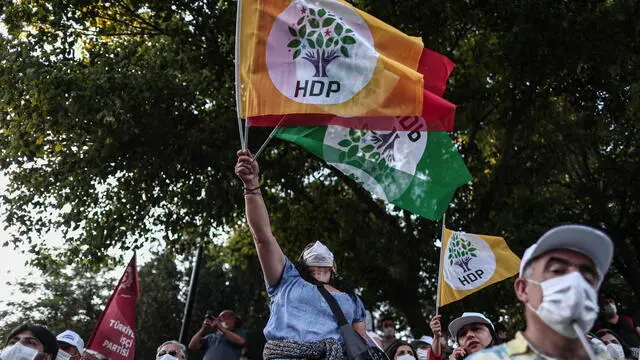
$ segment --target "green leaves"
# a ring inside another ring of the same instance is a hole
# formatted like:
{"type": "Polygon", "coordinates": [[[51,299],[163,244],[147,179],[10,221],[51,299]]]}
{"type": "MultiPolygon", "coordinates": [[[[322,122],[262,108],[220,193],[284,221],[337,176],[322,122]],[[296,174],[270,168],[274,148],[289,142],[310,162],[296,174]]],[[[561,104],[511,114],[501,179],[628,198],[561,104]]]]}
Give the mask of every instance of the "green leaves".
{"type": "MultiPolygon", "coordinates": [[[[322,9],[319,9],[317,13],[320,18],[324,17],[327,13],[327,11],[326,10],[321,8],[322,9]]],[[[323,25],[324,26],[326,27],[327,26],[323,25]]]]}
{"type": "Polygon", "coordinates": [[[349,56],[349,52],[346,46],[341,46],[340,49],[341,52],[344,57],[348,58],[349,56]]]}
{"type": "Polygon", "coordinates": [[[345,36],[340,39],[343,44],[348,45],[352,45],[356,43],[356,41],[353,37],[349,36],[345,36]]]}
{"type": "Polygon", "coordinates": [[[304,25],[299,28],[298,33],[299,33],[301,38],[305,38],[305,37],[307,33],[307,29],[306,25],[304,25]]]}
{"type": "Polygon", "coordinates": [[[344,147],[348,147],[353,143],[350,140],[346,139],[339,141],[338,144],[339,146],[344,147]]]}
{"type": "Polygon", "coordinates": [[[337,19],[329,17],[325,19],[324,19],[322,23],[322,27],[325,28],[327,28],[331,26],[336,20],[337,19]]]}
{"type": "Polygon", "coordinates": [[[334,32],[337,36],[341,36],[344,30],[344,28],[342,24],[341,23],[337,23],[334,28],[334,32]]]}
{"type": "Polygon", "coordinates": [[[296,60],[301,54],[301,49],[297,49],[296,51],[295,49],[293,56],[293,60],[296,60]]]}
{"type": "Polygon", "coordinates": [[[291,40],[287,45],[287,47],[292,48],[296,48],[300,46],[301,45],[301,41],[297,39],[293,39],[295,40],[291,40]]]}
{"type": "Polygon", "coordinates": [[[294,28],[290,27],[288,27],[288,29],[290,33],[293,37],[297,37],[298,36],[297,32],[294,28]]]}
{"type": "Polygon", "coordinates": [[[314,29],[318,29],[320,26],[320,24],[318,20],[314,18],[310,18],[308,22],[309,26],[314,29]]]}
{"type": "Polygon", "coordinates": [[[324,45],[324,38],[322,34],[318,34],[318,35],[316,39],[316,44],[318,48],[322,48],[324,45]]]}

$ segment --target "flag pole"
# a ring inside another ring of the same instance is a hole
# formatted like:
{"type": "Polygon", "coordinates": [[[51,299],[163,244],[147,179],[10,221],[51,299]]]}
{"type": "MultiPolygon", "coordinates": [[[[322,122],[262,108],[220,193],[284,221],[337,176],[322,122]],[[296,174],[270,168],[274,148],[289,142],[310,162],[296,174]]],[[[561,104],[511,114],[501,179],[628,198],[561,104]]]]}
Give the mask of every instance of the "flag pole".
{"type": "Polygon", "coordinates": [[[244,134],[241,116],[241,99],[240,58],[241,48],[240,44],[241,30],[242,0],[237,0],[235,43],[235,81],[236,103],[237,120],[238,124],[241,147],[244,151],[247,148],[246,141],[248,134],[244,134]]]}
{"type": "Polygon", "coordinates": [[[256,160],[264,150],[269,142],[271,141],[275,134],[277,130],[280,126],[287,115],[285,115],[287,114],[283,115],[278,123],[271,132],[268,137],[265,141],[261,146],[254,156],[254,160],[256,160]]]}
{"type": "Polygon", "coordinates": [[[446,216],[446,212],[445,212],[442,219],[441,234],[441,245],[439,258],[438,277],[436,297],[435,313],[436,317],[439,313],[440,293],[442,274],[441,274],[443,267],[444,249],[445,241],[444,237],[445,231],[446,216]]]}

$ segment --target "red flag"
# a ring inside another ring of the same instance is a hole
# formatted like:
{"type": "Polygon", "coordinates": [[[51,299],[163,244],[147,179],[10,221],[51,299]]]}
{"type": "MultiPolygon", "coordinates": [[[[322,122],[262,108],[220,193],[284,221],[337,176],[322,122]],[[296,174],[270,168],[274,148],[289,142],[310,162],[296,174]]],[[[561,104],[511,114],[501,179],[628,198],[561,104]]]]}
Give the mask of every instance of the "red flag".
{"type": "Polygon", "coordinates": [[[423,105],[423,111],[421,116],[371,117],[343,117],[330,114],[303,114],[269,115],[249,118],[249,126],[265,126],[269,127],[282,126],[305,126],[328,125],[339,125],[351,128],[377,130],[397,130],[421,132],[426,131],[452,131],[454,126],[455,110],[455,105],[441,97],[445,90],[449,75],[453,69],[454,63],[443,55],[425,48],[421,56],[417,69],[424,76],[423,105]],[[402,128],[396,128],[399,124],[402,128]]]}
{"type": "Polygon", "coordinates": [[[97,352],[113,360],[133,360],[135,353],[136,302],[139,294],[138,278],[136,264],[136,256],[134,254],[129,263],[116,288],[111,296],[89,341],[87,349],[97,352]]]}

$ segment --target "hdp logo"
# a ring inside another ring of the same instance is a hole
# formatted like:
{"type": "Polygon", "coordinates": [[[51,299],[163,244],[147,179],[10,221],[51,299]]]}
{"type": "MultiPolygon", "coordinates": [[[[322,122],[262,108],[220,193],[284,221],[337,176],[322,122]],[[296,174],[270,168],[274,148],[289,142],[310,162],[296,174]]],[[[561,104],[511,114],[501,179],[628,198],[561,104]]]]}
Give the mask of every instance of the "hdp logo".
{"type": "Polygon", "coordinates": [[[324,158],[327,162],[341,171],[373,194],[382,199],[392,201],[400,197],[412,183],[421,157],[427,146],[427,134],[414,141],[410,131],[388,130],[358,130],[333,125],[328,127],[325,133],[324,143],[327,147],[336,149],[337,152],[324,152],[330,154],[336,158],[324,158]]]}
{"type": "Polygon", "coordinates": [[[348,47],[357,43],[353,30],[347,27],[347,25],[334,14],[322,8],[316,10],[312,8],[302,7],[300,10],[302,15],[295,24],[289,27],[289,31],[293,38],[286,46],[294,50],[292,56],[294,61],[300,57],[313,65],[315,70],[313,77],[328,77],[327,68],[332,62],[342,56],[349,58],[349,51],[348,47]]]}
{"type": "Polygon", "coordinates": [[[270,77],[276,87],[282,94],[297,102],[315,104],[340,104],[350,99],[366,86],[372,78],[378,59],[378,55],[374,48],[372,35],[365,21],[350,7],[340,2],[329,0],[310,1],[306,0],[296,0],[277,17],[267,40],[267,65],[270,77]]]}
{"type": "Polygon", "coordinates": [[[473,258],[477,258],[477,250],[471,243],[471,241],[467,240],[460,236],[460,233],[453,233],[453,234],[450,240],[449,249],[451,249],[448,255],[448,259],[450,263],[450,265],[454,265],[458,266],[466,273],[471,271],[469,264],[473,258]]]}
{"type": "Polygon", "coordinates": [[[496,264],[495,255],[485,240],[473,234],[469,234],[462,232],[452,232],[445,251],[445,255],[444,278],[448,285],[457,290],[470,290],[482,285],[488,281],[495,274],[496,264]]]}

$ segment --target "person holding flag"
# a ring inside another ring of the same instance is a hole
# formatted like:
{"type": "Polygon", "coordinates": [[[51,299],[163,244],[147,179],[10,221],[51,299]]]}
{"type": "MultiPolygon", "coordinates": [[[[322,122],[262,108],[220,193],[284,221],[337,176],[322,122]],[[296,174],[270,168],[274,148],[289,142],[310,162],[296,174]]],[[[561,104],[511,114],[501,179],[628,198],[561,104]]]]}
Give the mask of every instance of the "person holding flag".
{"type": "Polygon", "coordinates": [[[613,258],[613,244],[610,238],[602,232],[593,228],[581,225],[566,225],[554,228],[545,233],[537,242],[525,251],[520,266],[519,277],[514,284],[516,296],[524,305],[526,324],[526,330],[517,333],[516,338],[504,344],[473,354],[468,360],[492,360],[515,359],[521,360],[548,359],[570,360],[597,359],[610,359],[608,351],[592,347],[584,334],[595,324],[598,313],[598,305],[597,292],[604,279],[613,258]]]}
{"type": "Polygon", "coordinates": [[[314,358],[319,359],[340,360],[344,358],[343,344],[339,328],[333,313],[328,306],[321,306],[326,303],[318,287],[322,286],[334,296],[347,321],[362,338],[366,338],[365,331],[365,308],[360,299],[349,289],[342,286],[336,275],[336,267],[333,254],[325,245],[318,241],[308,244],[298,259],[301,264],[297,267],[285,256],[272,232],[266,205],[261,195],[259,181],[259,166],[248,150],[239,150],[235,173],[244,183],[244,194],[247,219],[255,244],[270,298],[270,318],[264,330],[267,341],[264,352],[264,359],[314,358]]]}
{"type": "MultiPolygon", "coordinates": [[[[480,313],[472,312],[465,312],[463,315],[453,320],[449,326],[449,333],[455,339],[459,345],[448,358],[450,360],[459,360],[464,359],[469,355],[483,350],[495,344],[495,329],[493,324],[487,317],[480,313]]],[[[440,340],[442,334],[441,321],[440,323],[441,315],[436,315],[430,322],[430,327],[434,335],[434,343],[432,347],[429,351],[429,360],[440,360],[444,358],[440,340]]]]}

